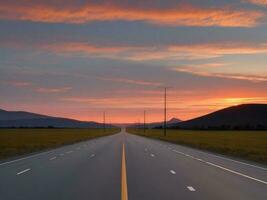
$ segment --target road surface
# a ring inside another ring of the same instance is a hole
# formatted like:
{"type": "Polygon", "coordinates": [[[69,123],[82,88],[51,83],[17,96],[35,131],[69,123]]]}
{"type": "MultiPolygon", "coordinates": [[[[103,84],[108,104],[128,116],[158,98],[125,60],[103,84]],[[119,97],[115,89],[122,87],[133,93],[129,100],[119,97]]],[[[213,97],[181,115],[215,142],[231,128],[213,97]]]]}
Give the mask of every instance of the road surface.
{"type": "Polygon", "coordinates": [[[138,200],[192,200],[196,199],[201,200],[228,200],[232,199],[241,200],[267,200],[267,167],[231,159],[226,157],[182,146],[129,134],[122,131],[121,133],[91,140],[24,157],[0,163],[0,200],[57,200],[61,199],[68,200],[117,200],[121,199],[138,200]]]}

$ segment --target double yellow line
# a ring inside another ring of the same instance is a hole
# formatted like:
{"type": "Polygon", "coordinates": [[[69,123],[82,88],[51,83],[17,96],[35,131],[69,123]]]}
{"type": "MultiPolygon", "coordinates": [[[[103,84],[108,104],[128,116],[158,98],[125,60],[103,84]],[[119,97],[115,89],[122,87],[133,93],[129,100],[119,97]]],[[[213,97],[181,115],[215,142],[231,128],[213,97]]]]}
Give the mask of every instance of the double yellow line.
{"type": "Polygon", "coordinates": [[[123,143],[122,150],[122,164],[121,179],[121,200],[128,200],[127,182],[126,166],[126,161],[125,150],[125,146],[123,143]]]}

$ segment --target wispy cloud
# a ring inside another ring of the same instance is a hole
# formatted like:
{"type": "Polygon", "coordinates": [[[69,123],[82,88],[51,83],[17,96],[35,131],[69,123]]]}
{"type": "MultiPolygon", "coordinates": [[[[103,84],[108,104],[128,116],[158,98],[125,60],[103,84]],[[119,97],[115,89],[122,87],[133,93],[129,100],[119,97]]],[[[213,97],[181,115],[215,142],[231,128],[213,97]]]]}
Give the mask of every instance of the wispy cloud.
{"type": "Polygon", "coordinates": [[[247,103],[266,103],[267,101],[267,97],[243,97],[239,98],[225,98],[222,100],[226,103],[229,103],[231,105],[235,104],[237,105],[247,103]]]}
{"type": "MultiPolygon", "coordinates": [[[[199,94],[194,94],[198,91],[192,91],[192,93],[186,94],[189,92],[185,90],[182,94],[181,91],[168,94],[168,112],[170,117],[176,116],[184,119],[188,119],[199,116],[227,107],[240,104],[251,103],[267,103],[267,97],[263,95],[261,96],[254,96],[247,91],[246,90],[246,94],[241,94],[234,90],[230,90],[231,92],[223,95],[217,96],[216,94],[210,95],[212,94],[208,93],[204,96],[199,96],[199,94]],[[192,99],[192,94],[194,96],[192,99]]],[[[66,103],[71,104],[78,105],[85,105],[89,107],[93,107],[95,109],[102,109],[104,108],[108,110],[121,110],[122,114],[126,114],[123,110],[127,109],[128,116],[126,116],[119,120],[126,121],[136,119],[142,115],[144,109],[148,110],[149,119],[159,120],[162,116],[162,112],[163,100],[160,95],[154,96],[155,95],[144,97],[146,96],[141,96],[136,93],[135,96],[111,97],[86,97],[82,96],[68,97],[61,98],[62,104],[66,103]],[[134,117],[130,115],[134,113],[134,117]]]]}
{"type": "Polygon", "coordinates": [[[198,67],[202,67],[215,68],[222,67],[230,64],[228,63],[222,63],[216,62],[218,63],[207,63],[195,66],[198,67]]]}
{"type": "Polygon", "coordinates": [[[41,87],[34,90],[37,92],[44,93],[63,93],[68,91],[72,89],[72,87],[68,87],[56,88],[45,88],[41,87]]]}
{"type": "Polygon", "coordinates": [[[203,59],[219,57],[224,55],[247,54],[267,53],[267,43],[258,43],[236,42],[232,42],[226,41],[224,42],[213,43],[193,44],[183,44],[170,45],[148,46],[106,46],[92,45],[88,43],[64,43],[44,45],[42,48],[46,50],[68,55],[72,56],[74,54],[85,56],[89,56],[102,57],[116,59],[122,59],[135,61],[158,60],[182,60],[203,59]]]}
{"type": "Polygon", "coordinates": [[[95,108],[110,108],[115,109],[115,108],[119,109],[130,108],[150,108],[150,109],[162,107],[162,100],[158,98],[147,96],[133,96],[131,97],[125,96],[123,97],[97,97],[99,98],[93,97],[67,97],[61,98],[61,101],[76,103],[83,103],[95,108]]]}
{"type": "Polygon", "coordinates": [[[81,43],[75,42],[71,42],[69,43],[56,43],[43,45],[42,48],[50,50],[53,50],[60,53],[68,52],[85,53],[89,54],[93,54],[98,55],[98,54],[102,55],[109,54],[114,54],[126,51],[133,48],[134,47],[124,46],[104,46],[96,45],[88,43],[84,43],[80,42],[81,43]]]}
{"type": "Polygon", "coordinates": [[[139,62],[140,61],[163,60],[187,60],[204,59],[215,58],[227,55],[245,55],[254,54],[267,53],[267,41],[259,42],[233,41],[226,40],[226,41],[207,43],[205,43],[172,44],[172,45],[165,44],[151,45],[127,45],[111,44],[107,45],[90,43],[91,42],[65,42],[42,44],[33,44],[29,45],[22,42],[3,41],[0,46],[6,48],[23,49],[28,48],[40,51],[48,51],[56,54],[73,57],[74,56],[90,57],[107,58],[121,60],[127,60],[139,62]]]}
{"type": "Polygon", "coordinates": [[[27,87],[32,85],[32,83],[31,82],[23,81],[4,81],[2,82],[8,85],[11,85],[17,87],[27,87]]]}
{"type": "Polygon", "coordinates": [[[109,1],[105,3],[98,3],[88,2],[79,4],[71,1],[57,1],[52,3],[51,1],[42,1],[44,2],[30,0],[30,1],[15,2],[13,1],[0,1],[0,11],[1,9],[0,19],[26,20],[42,22],[63,23],[87,23],[93,21],[110,21],[114,20],[137,21],[144,21],[150,23],[172,26],[211,26],[234,27],[252,27],[257,25],[259,19],[263,16],[262,12],[254,10],[248,10],[236,8],[231,8],[229,5],[222,8],[210,7],[201,7],[189,4],[177,4],[171,7],[163,8],[151,7],[140,7],[119,4],[114,1],[109,1]]]}
{"type": "Polygon", "coordinates": [[[149,81],[139,80],[128,79],[122,78],[115,78],[101,77],[97,77],[101,80],[116,82],[121,83],[125,83],[138,85],[151,86],[162,86],[163,84],[164,83],[156,82],[149,81]]]}
{"type": "Polygon", "coordinates": [[[262,6],[267,6],[267,0],[246,0],[249,2],[253,4],[259,5],[262,6]]]}
{"type": "Polygon", "coordinates": [[[193,74],[198,76],[209,77],[215,77],[220,78],[233,79],[249,81],[256,82],[266,82],[267,80],[267,76],[254,75],[250,74],[234,73],[224,73],[210,72],[207,70],[190,66],[183,66],[185,67],[180,67],[172,68],[172,70],[179,72],[183,72],[193,74]]]}

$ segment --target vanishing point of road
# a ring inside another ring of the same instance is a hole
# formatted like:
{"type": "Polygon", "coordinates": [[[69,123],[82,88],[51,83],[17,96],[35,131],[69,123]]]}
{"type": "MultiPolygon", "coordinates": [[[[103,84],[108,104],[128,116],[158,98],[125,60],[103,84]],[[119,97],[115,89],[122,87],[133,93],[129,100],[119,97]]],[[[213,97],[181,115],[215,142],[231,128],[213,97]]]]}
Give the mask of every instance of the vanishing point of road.
{"type": "Polygon", "coordinates": [[[35,154],[0,163],[0,200],[96,200],[179,200],[214,200],[267,200],[267,167],[241,161],[203,151],[190,148],[165,142],[129,134],[123,130],[121,133],[61,147],[53,150],[35,154]]]}

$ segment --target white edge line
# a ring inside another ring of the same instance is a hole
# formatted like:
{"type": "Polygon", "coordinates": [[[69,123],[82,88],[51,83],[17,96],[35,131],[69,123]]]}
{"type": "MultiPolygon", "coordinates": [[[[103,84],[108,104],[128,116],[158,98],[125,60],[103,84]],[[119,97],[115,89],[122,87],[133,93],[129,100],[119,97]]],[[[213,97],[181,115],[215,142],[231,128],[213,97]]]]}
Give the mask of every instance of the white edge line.
{"type": "Polygon", "coordinates": [[[29,156],[14,160],[5,162],[4,163],[0,163],[0,167],[1,166],[8,164],[9,164],[23,160],[24,160],[35,157],[45,154],[47,154],[55,151],[53,150],[45,152],[44,152],[37,154],[36,154],[29,156]]]}
{"type": "Polygon", "coordinates": [[[229,169],[213,163],[204,161],[205,160],[199,159],[194,157],[179,151],[175,150],[172,150],[177,153],[191,158],[207,164],[218,168],[229,172],[243,177],[259,182],[267,185],[267,182],[253,177],[249,176],[245,174],[243,174],[239,172],[229,169]]]}
{"type": "MultiPolygon", "coordinates": [[[[207,154],[211,156],[227,160],[235,162],[241,164],[257,168],[263,170],[267,170],[267,168],[265,167],[263,167],[255,165],[240,161],[229,158],[222,156],[215,155],[211,153],[201,151],[201,149],[194,149],[197,150],[199,152],[203,154],[207,154]]],[[[153,141],[156,143],[163,146],[164,145],[163,144],[162,144],[157,141],[153,141]]],[[[168,145],[164,144],[166,147],[168,145]]],[[[178,145],[179,147],[179,144],[175,144],[178,145]]],[[[186,148],[191,148],[189,147],[188,147],[186,148]]],[[[165,142],[164,143],[168,143],[166,142],[165,142]]],[[[181,144],[180,146],[182,146],[181,144]]],[[[174,149],[173,151],[175,151],[174,149]]]]}
{"type": "Polygon", "coordinates": [[[267,185],[267,182],[253,177],[247,175],[233,170],[223,167],[219,165],[214,164],[210,162],[204,162],[207,164],[221,169],[237,175],[239,175],[246,178],[262,183],[266,185],[267,185]]]}
{"type": "Polygon", "coordinates": [[[17,173],[16,175],[20,175],[26,172],[32,170],[29,168],[27,169],[26,169],[17,173]]]}
{"type": "MultiPolygon", "coordinates": [[[[263,170],[265,170],[266,172],[267,168],[265,167],[263,167],[255,165],[240,161],[229,158],[222,156],[215,155],[207,152],[199,151],[197,151],[203,154],[205,154],[218,158],[234,162],[248,166],[256,168],[263,170]]],[[[172,150],[175,151],[176,153],[176,150],[172,150]]]]}
{"type": "MultiPolygon", "coordinates": [[[[0,166],[1,166],[13,163],[24,160],[35,157],[46,154],[53,152],[54,152],[58,149],[62,147],[60,147],[49,151],[44,151],[46,152],[39,153],[32,155],[17,159],[1,163],[0,162],[0,166]]],[[[93,143],[95,142],[91,141],[89,141],[93,143]]]]}
{"type": "Polygon", "coordinates": [[[247,163],[243,162],[228,158],[221,156],[215,155],[208,153],[206,154],[219,158],[235,162],[241,164],[253,167],[264,170],[267,170],[267,168],[262,167],[247,163]]]}

